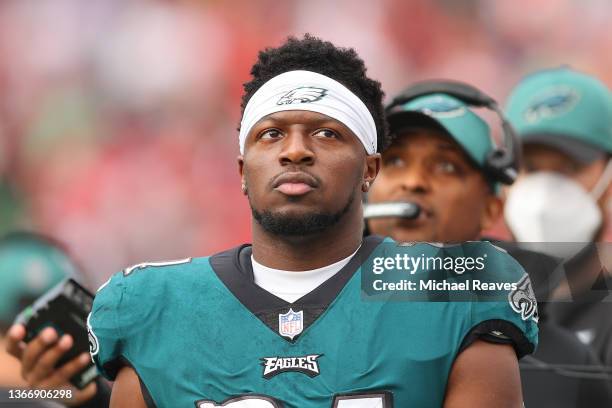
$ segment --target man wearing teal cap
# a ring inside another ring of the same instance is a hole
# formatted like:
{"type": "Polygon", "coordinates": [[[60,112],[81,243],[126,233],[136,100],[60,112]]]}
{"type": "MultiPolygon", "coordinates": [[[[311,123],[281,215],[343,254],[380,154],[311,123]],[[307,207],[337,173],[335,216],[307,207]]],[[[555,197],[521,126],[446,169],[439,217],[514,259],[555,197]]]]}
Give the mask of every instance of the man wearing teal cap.
{"type": "MultiPolygon", "coordinates": [[[[505,220],[518,242],[567,242],[582,243],[603,241],[604,233],[610,221],[609,209],[612,172],[612,96],[608,88],[598,79],[566,67],[538,71],[524,78],[512,91],[507,102],[507,115],[523,142],[524,174],[509,191],[505,211],[505,220]]],[[[571,303],[559,303],[551,305],[556,321],[575,332],[583,343],[593,346],[604,363],[612,365],[612,303],[600,300],[612,289],[612,278],[601,267],[596,248],[592,245],[587,247],[568,264],[568,282],[557,290],[557,296],[574,299],[571,303]],[[591,288],[605,289],[595,291],[591,288]]],[[[564,247],[547,244],[553,251],[564,247]]]]}
{"type": "Polygon", "coordinates": [[[612,165],[609,159],[612,152],[612,97],[607,87],[595,78],[568,68],[563,67],[538,72],[527,77],[512,90],[507,105],[507,116],[523,141],[526,176],[510,190],[505,215],[509,226],[518,241],[547,242],[584,242],[601,240],[609,220],[607,206],[612,175],[612,165]]]}
{"type": "MultiPolygon", "coordinates": [[[[413,98],[388,110],[389,128],[397,137],[389,148],[383,152],[383,166],[368,196],[368,202],[374,206],[384,203],[404,201],[416,204],[421,208],[417,218],[392,216],[368,219],[367,224],[370,232],[390,236],[399,241],[422,241],[455,242],[480,239],[482,231],[490,226],[502,215],[502,202],[498,196],[499,184],[487,170],[487,159],[494,148],[489,127],[465,102],[447,94],[436,93],[413,98]]],[[[533,360],[522,367],[521,374],[524,401],[527,406],[553,406],[558,407],[593,406],[612,403],[612,397],[604,381],[585,381],[561,376],[551,370],[546,372],[529,370],[533,365],[533,360]]],[[[540,365],[552,364],[597,365],[599,361],[590,350],[575,339],[572,333],[547,319],[547,310],[542,310],[540,305],[540,342],[535,357],[540,365]]],[[[557,263],[548,256],[519,248],[509,243],[497,242],[522,264],[531,277],[538,300],[550,297],[551,277],[557,263]]],[[[500,332],[487,335],[499,336],[500,332]]]]}
{"type": "Polygon", "coordinates": [[[484,164],[492,145],[489,126],[461,100],[446,94],[437,93],[414,98],[388,115],[390,130],[398,136],[393,143],[383,154],[383,164],[377,180],[373,185],[368,197],[370,203],[389,201],[407,201],[417,204],[420,208],[419,215],[413,219],[391,218],[370,219],[368,223],[371,232],[380,235],[389,235],[400,241],[461,242],[478,239],[482,230],[491,227],[502,213],[502,202],[496,193],[497,189],[496,183],[485,174],[484,164]]]}

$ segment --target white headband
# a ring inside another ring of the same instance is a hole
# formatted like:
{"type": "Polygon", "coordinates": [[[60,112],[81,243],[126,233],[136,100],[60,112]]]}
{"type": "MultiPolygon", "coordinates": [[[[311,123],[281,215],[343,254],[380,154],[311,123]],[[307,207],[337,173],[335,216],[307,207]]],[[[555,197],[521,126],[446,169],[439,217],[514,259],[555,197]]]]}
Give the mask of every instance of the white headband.
{"type": "Polygon", "coordinates": [[[368,154],[374,154],[377,149],[377,133],[373,117],[361,99],[340,83],[326,76],[310,71],[297,70],[283,73],[271,79],[259,88],[251,98],[245,108],[241,123],[239,137],[240,153],[244,155],[244,148],[246,139],[253,126],[264,117],[276,112],[294,110],[311,111],[326,115],[341,122],[353,132],[361,142],[368,154]]]}

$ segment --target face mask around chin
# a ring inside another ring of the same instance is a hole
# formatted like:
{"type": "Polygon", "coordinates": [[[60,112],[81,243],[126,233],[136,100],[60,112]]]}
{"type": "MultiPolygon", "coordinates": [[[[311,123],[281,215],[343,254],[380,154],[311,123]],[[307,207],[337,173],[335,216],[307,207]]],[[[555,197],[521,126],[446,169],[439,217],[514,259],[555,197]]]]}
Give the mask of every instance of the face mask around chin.
{"type": "Polygon", "coordinates": [[[536,172],[520,178],[510,189],[505,205],[504,214],[506,222],[518,242],[591,242],[602,223],[602,214],[596,202],[599,197],[594,197],[579,184],[561,174],[550,172],[536,172]]]}

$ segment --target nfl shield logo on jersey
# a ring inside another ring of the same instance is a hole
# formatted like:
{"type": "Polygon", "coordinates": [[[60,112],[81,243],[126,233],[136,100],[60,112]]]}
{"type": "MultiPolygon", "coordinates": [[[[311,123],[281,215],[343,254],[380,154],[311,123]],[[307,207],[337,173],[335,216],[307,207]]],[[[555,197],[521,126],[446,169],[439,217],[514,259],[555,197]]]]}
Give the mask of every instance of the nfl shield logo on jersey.
{"type": "Polygon", "coordinates": [[[283,336],[288,337],[292,340],[303,331],[303,311],[295,312],[291,308],[288,312],[284,314],[279,314],[279,334],[283,336]]]}

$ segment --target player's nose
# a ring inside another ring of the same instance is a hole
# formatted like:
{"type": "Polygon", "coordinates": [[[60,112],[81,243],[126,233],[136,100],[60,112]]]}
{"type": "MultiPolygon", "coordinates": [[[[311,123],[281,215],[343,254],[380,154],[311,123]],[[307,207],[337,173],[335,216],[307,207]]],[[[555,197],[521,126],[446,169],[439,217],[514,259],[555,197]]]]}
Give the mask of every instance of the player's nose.
{"type": "Polygon", "coordinates": [[[309,143],[309,136],[303,129],[291,129],[286,135],[282,142],[282,148],[279,154],[279,160],[281,165],[296,164],[303,164],[310,165],[314,163],[315,156],[314,152],[309,143]]]}

